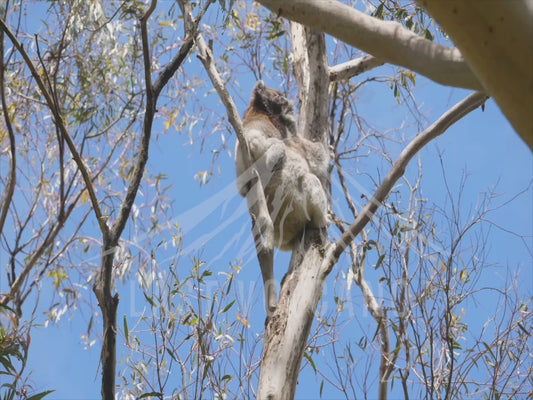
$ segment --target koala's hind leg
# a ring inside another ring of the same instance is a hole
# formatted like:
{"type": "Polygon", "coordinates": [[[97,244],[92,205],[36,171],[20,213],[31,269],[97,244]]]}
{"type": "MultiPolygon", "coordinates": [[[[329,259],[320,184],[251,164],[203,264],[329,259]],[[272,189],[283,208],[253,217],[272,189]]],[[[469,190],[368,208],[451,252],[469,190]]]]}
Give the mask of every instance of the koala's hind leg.
{"type": "Polygon", "coordinates": [[[304,192],[306,204],[306,211],[310,226],[316,228],[320,228],[329,226],[331,222],[328,213],[328,206],[326,194],[320,181],[315,175],[308,173],[303,178],[302,185],[304,192]]]}

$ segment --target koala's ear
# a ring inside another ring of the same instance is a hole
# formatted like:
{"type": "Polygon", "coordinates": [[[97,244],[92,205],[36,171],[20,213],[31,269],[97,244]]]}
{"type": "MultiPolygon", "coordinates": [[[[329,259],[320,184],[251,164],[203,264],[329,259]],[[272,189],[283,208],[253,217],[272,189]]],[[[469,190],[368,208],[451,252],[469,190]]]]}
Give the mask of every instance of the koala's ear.
{"type": "Polygon", "coordinates": [[[265,88],[265,84],[263,80],[258,80],[254,88],[254,92],[258,90],[264,90],[265,88]]]}

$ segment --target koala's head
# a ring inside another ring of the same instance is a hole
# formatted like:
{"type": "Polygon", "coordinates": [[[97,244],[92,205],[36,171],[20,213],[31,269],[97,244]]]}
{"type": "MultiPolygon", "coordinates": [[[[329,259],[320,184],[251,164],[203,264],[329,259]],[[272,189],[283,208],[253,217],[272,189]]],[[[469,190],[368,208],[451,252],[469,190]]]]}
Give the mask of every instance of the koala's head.
{"type": "Polygon", "coordinates": [[[259,80],[253,89],[252,102],[253,107],[258,111],[266,114],[271,117],[280,117],[294,115],[294,104],[284,96],[283,93],[277,90],[267,87],[263,81],[259,80]]]}
{"type": "Polygon", "coordinates": [[[296,135],[296,121],[293,102],[286,98],[280,91],[267,87],[263,81],[259,79],[254,88],[250,105],[255,111],[267,115],[279,131],[282,138],[287,138],[296,135]]]}

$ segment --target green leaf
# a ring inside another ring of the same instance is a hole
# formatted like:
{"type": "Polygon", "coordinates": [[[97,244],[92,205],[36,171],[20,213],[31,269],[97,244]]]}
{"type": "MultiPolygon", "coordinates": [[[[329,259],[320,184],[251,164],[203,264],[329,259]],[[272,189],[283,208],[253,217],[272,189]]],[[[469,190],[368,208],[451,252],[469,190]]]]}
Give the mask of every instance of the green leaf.
{"type": "Polygon", "coordinates": [[[233,306],[236,301],[237,300],[233,300],[232,302],[225,306],[225,308],[223,309],[221,313],[225,313],[233,306]]]}
{"type": "Polygon", "coordinates": [[[378,269],[381,265],[385,257],[385,254],[382,254],[378,259],[374,267],[374,269],[378,269]]]}
{"type": "Polygon", "coordinates": [[[176,362],[178,362],[178,360],[172,351],[168,348],[166,350],[170,357],[176,362]]]}
{"type": "MultiPolygon", "coordinates": [[[[15,368],[11,362],[11,359],[8,357],[1,357],[0,360],[0,362],[3,366],[6,372],[6,374],[16,373],[16,369],[15,368]]],[[[3,373],[3,371],[0,371],[0,373],[3,373]]]]}
{"type": "Polygon", "coordinates": [[[145,298],[153,308],[154,307],[156,306],[155,303],[152,298],[149,297],[146,293],[147,292],[143,292],[145,298]]]}
{"type": "Polygon", "coordinates": [[[482,342],[483,344],[490,354],[493,360],[494,359],[496,358],[491,347],[486,342],[482,342]]]}
{"type": "Polygon", "coordinates": [[[384,19],[383,8],[384,10],[384,3],[382,2],[376,9],[374,13],[374,17],[381,19],[384,19]]]}
{"type": "Polygon", "coordinates": [[[145,393],[140,396],[139,399],[151,397],[162,397],[162,393],[156,392],[148,392],[150,393],[145,393]]]}
{"type": "Polygon", "coordinates": [[[49,391],[42,392],[31,396],[26,399],[28,400],[39,400],[43,398],[49,394],[53,393],[56,390],[47,390],[49,391]]]}
{"type": "Polygon", "coordinates": [[[397,84],[395,84],[394,87],[394,97],[399,98],[400,96],[400,94],[399,89],[397,84]]]}
{"type": "Polygon", "coordinates": [[[305,351],[304,356],[308,361],[312,367],[316,375],[317,372],[317,369],[315,364],[313,360],[310,355],[306,352],[305,351]]]}
{"type": "Polygon", "coordinates": [[[227,296],[230,292],[233,282],[233,278],[234,278],[233,274],[232,274],[229,280],[228,285],[226,292],[226,294],[227,296]]]}
{"type": "Polygon", "coordinates": [[[123,320],[124,327],[124,331],[126,340],[126,343],[129,347],[129,329],[127,320],[127,316],[125,314],[123,320]]]}
{"type": "Polygon", "coordinates": [[[208,277],[213,275],[213,272],[209,270],[207,270],[203,272],[201,278],[208,277]]]}

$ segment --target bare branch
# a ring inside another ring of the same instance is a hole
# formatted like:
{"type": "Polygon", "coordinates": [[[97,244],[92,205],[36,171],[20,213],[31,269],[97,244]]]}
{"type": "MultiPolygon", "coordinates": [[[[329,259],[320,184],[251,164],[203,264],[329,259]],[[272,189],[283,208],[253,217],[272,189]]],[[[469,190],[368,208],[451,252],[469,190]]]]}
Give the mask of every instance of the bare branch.
{"type": "Polygon", "coordinates": [[[367,55],[329,68],[330,81],[335,82],[333,81],[345,80],[363,73],[380,66],[384,64],[385,62],[373,56],[367,55]]]}
{"type": "MultiPolygon", "coordinates": [[[[201,34],[197,34],[195,40],[196,45],[199,51],[199,58],[207,72],[210,79],[227,111],[229,121],[235,131],[238,140],[243,149],[244,160],[248,170],[247,173],[258,176],[257,172],[253,168],[247,142],[244,136],[242,122],[239,112],[214,63],[214,57],[212,49],[206,42],[201,34]]],[[[261,183],[259,179],[255,179],[250,195],[249,205],[251,211],[256,207],[263,208],[266,210],[266,215],[269,215],[263,190],[261,183]]],[[[192,26],[196,23],[193,18],[189,3],[182,0],[178,0],[185,18],[185,22],[188,26],[192,26]]],[[[258,210],[254,217],[265,214],[258,210]]]]}
{"type": "MultiPolygon", "coordinates": [[[[274,226],[269,213],[263,186],[256,167],[252,162],[248,144],[244,135],[242,121],[236,106],[232,98],[215,66],[212,48],[208,46],[201,34],[197,34],[195,41],[199,51],[199,58],[204,66],[210,79],[226,109],[229,121],[235,131],[242,150],[243,159],[246,170],[238,179],[237,183],[239,186],[243,182],[250,182],[250,188],[245,196],[252,221],[252,230],[260,266],[264,277],[273,271],[274,241],[274,226]]],[[[264,282],[268,310],[274,309],[276,305],[270,301],[276,298],[275,287],[271,282],[264,282]]],[[[195,24],[188,1],[178,0],[184,16],[186,25],[191,27],[195,24]]]]}
{"type": "Polygon", "coordinates": [[[234,130],[240,143],[247,146],[243,131],[242,121],[240,115],[231,95],[227,89],[214,64],[214,58],[212,50],[207,44],[201,34],[198,34],[196,40],[196,44],[200,52],[200,58],[216,90],[228,113],[228,119],[234,130]]]}
{"type": "Polygon", "coordinates": [[[278,15],[325,32],[386,62],[405,67],[423,75],[443,85],[479,90],[484,90],[482,85],[471,70],[458,49],[440,45],[419,36],[405,28],[397,22],[382,21],[358,11],[352,7],[335,0],[294,0],[289,2],[284,0],[260,0],[259,2],[278,15]]]}
{"type": "Polygon", "coordinates": [[[202,35],[198,35],[196,41],[199,50],[201,55],[200,58],[216,90],[228,113],[228,119],[235,131],[239,142],[247,147],[243,131],[242,121],[236,106],[216,68],[214,64],[214,57],[212,51],[206,43],[202,35]]]}
{"type": "Polygon", "coordinates": [[[4,45],[4,34],[3,30],[0,34],[0,93],[4,118],[9,139],[10,163],[10,169],[7,187],[2,197],[2,208],[0,211],[0,233],[3,232],[5,221],[7,217],[8,211],[12,201],[15,189],[16,179],[17,181],[16,172],[17,164],[16,145],[15,136],[6,99],[5,82],[4,45]]]}
{"type": "Polygon", "coordinates": [[[329,274],[341,255],[347,247],[366,225],[389,194],[397,180],[402,177],[408,164],[415,154],[419,151],[432,140],[443,133],[453,124],[469,113],[483,104],[489,97],[482,92],[475,92],[449,110],[437,121],[414,139],[402,152],[383,182],[377,190],[371,200],[367,203],[351,226],[332,247],[328,256],[327,267],[324,273],[329,274]]]}
{"type": "Polygon", "coordinates": [[[32,75],[36,81],[45,99],[48,106],[53,114],[55,123],[64,138],[81,173],[95,214],[100,227],[104,235],[108,234],[109,229],[105,219],[100,208],[99,202],[95,192],[89,172],[83,160],[77,150],[75,145],[70,136],[62,117],[59,105],[56,102],[53,95],[45,84],[41,76],[35,67],[31,59],[20,42],[7,26],[2,18],[0,18],[0,27],[10,39],[13,44],[22,56],[32,75]]]}
{"type": "Polygon", "coordinates": [[[146,107],[143,125],[143,131],[137,159],[127,191],[120,210],[119,216],[112,226],[111,235],[114,239],[112,245],[116,245],[119,238],[124,229],[134,203],[144,172],[148,157],[149,147],[154,117],[156,110],[156,104],[157,100],[152,82],[151,69],[151,60],[148,35],[147,24],[149,18],[156,8],[157,0],[152,0],[150,6],[141,19],[141,28],[142,42],[146,96],[146,107]]]}

